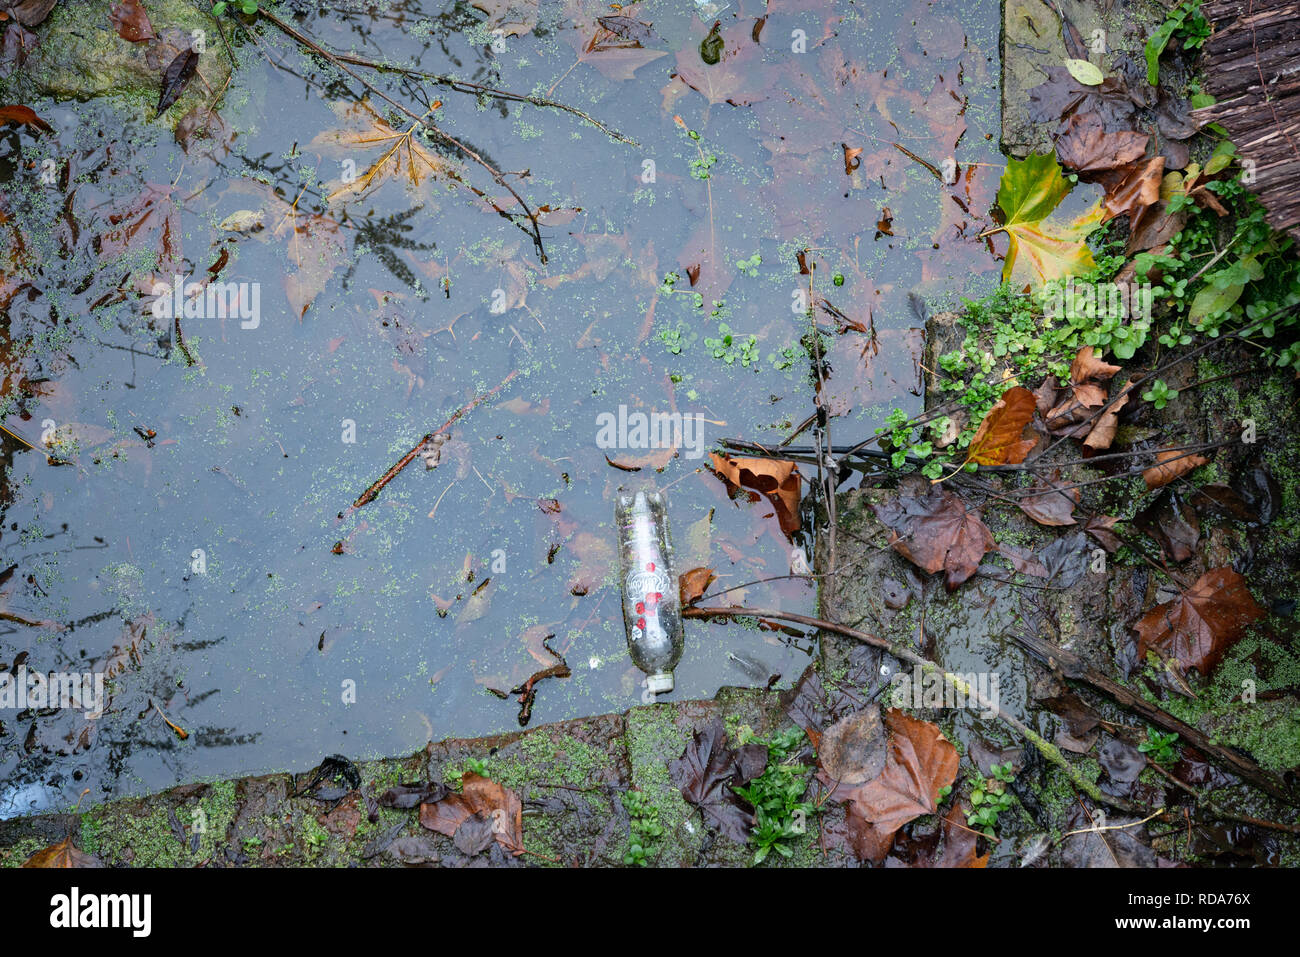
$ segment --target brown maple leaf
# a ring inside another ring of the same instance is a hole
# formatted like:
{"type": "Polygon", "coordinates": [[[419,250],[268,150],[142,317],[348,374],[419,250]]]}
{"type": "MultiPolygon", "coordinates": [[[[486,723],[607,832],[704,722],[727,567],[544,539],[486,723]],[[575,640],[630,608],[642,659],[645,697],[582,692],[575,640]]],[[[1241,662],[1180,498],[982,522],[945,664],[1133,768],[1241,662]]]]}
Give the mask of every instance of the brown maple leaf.
{"type": "Polygon", "coordinates": [[[1037,437],[1021,438],[1024,429],[1032,422],[1036,408],[1035,394],[1021,386],[1015,386],[1006,391],[984,418],[971,441],[966,461],[986,465],[1021,464],[1037,443],[1037,437]]]}
{"type": "MultiPolygon", "coordinates": [[[[901,710],[891,708],[885,711],[885,724],[889,734],[883,770],[875,777],[846,793],[848,842],[859,857],[879,862],[886,855],[898,829],[919,816],[937,812],[940,791],[955,781],[960,757],[955,747],[945,739],[937,725],[911,717],[901,710]]],[[[824,768],[817,776],[828,786],[835,787],[824,768]]],[[[843,793],[843,787],[836,787],[837,792],[843,793]]]]}
{"type": "Polygon", "coordinates": [[[954,590],[975,573],[982,558],[994,545],[992,534],[975,511],[969,511],[958,496],[915,477],[900,481],[898,497],[874,507],[876,517],[890,531],[890,545],[912,563],[930,573],[944,571],[946,588],[954,590]]]}
{"type": "Polygon", "coordinates": [[[1208,676],[1230,647],[1242,637],[1249,626],[1265,614],[1248,589],[1244,578],[1229,566],[1208,570],[1192,587],[1177,598],[1153,608],[1134,626],[1139,636],[1138,653],[1144,659],[1149,648],[1168,658],[1174,659],[1180,669],[1194,668],[1204,676],[1208,676]]]}
{"type": "Polygon", "coordinates": [[[450,792],[437,801],[420,804],[419,821],[424,827],[454,838],[462,825],[467,821],[481,815],[490,820],[493,838],[515,857],[524,852],[522,836],[522,805],[518,796],[511,789],[468,771],[462,778],[462,792],[450,792]]]}

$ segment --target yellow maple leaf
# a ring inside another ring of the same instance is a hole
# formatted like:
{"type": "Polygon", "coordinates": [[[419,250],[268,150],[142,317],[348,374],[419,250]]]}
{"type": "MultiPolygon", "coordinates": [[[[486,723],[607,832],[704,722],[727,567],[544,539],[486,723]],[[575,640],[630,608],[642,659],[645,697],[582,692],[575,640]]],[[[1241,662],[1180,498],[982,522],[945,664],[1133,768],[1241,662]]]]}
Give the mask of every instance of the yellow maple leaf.
{"type": "MultiPolygon", "coordinates": [[[[330,183],[327,199],[330,203],[342,197],[362,195],[388,178],[401,178],[413,189],[418,189],[431,179],[459,179],[458,166],[424,146],[415,136],[423,124],[414,122],[405,130],[394,129],[366,100],[353,103],[336,103],[331,106],[347,127],[322,133],[311,144],[318,149],[345,150],[383,148],[381,155],[363,172],[330,183]]],[[[441,104],[435,102],[430,112],[441,104]]]]}

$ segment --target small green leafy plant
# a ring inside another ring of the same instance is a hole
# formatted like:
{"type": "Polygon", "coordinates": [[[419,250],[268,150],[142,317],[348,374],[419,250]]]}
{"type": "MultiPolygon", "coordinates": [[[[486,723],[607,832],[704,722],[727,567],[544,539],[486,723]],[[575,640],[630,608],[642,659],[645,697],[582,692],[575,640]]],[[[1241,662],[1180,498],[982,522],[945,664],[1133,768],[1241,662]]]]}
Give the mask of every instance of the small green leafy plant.
{"type": "Polygon", "coordinates": [[[731,366],[739,361],[743,367],[757,367],[760,359],[756,335],[751,335],[744,339],[736,337],[728,324],[723,322],[719,324],[719,336],[704,339],[704,344],[709,350],[713,358],[718,359],[731,366]]]}
{"type": "Polygon", "coordinates": [[[659,819],[659,813],[644,793],[636,790],[630,790],[622,793],[621,800],[629,815],[630,824],[629,848],[623,859],[626,865],[644,867],[649,865],[657,850],[656,845],[663,832],[659,819]]]}
{"type": "Polygon", "coordinates": [[[1146,755],[1154,763],[1162,765],[1173,764],[1178,760],[1178,753],[1175,743],[1180,736],[1176,733],[1162,733],[1149,728],[1147,732],[1147,739],[1138,745],[1138,750],[1146,755]]]}
{"type": "Polygon", "coordinates": [[[970,801],[973,810],[967,814],[969,826],[980,829],[984,834],[990,837],[996,836],[996,827],[1000,813],[1010,810],[1017,800],[1005,787],[1014,780],[1011,762],[992,765],[990,769],[991,776],[977,781],[971,790],[970,801]]]}
{"type": "Polygon", "coordinates": [[[464,773],[472,773],[482,777],[488,777],[488,761],[472,757],[467,757],[461,767],[445,769],[444,776],[445,782],[458,790],[462,785],[464,773]]]}
{"type": "Polygon", "coordinates": [[[1184,49],[1190,50],[1199,48],[1211,34],[1210,22],[1200,13],[1201,0],[1186,0],[1169,12],[1166,19],[1149,38],[1145,47],[1148,83],[1155,87],[1159,80],[1159,59],[1171,40],[1178,37],[1184,49]]]}
{"type": "Polygon", "coordinates": [[[765,740],[746,737],[741,743],[761,743],[767,747],[768,761],[764,772],[746,785],[734,789],[737,794],[755,808],[754,826],[751,831],[751,839],[756,847],[754,863],[761,863],[774,850],[787,859],[793,854],[788,842],[805,833],[808,818],[816,813],[816,806],[802,800],[807,788],[812,769],[797,760],[804,738],[804,732],[796,726],[765,740]]]}
{"type": "Polygon", "coordinates": [[[1159,410],[1164,408],[1168,402],[1178,397],[1178,391],[1170,388],[1163,380],[1157,379],[1152,384],[1150,388],[1141,395],[1143,399],[1154,404],[1155,408],[1159,410]]]}
{"type": "Polygon", "coordinates": [[[216,16],[220,16],[225,13],[227,9],[235,9],[247,15],[255,15],[258,11],[258,0],[219,0],[212,6],[212,13],[216,16]]]}
{"type": "Polygon", "coordinates": [[[760,254],[756,253],[747,259],[737,260],[736,265],[743,273],[751,278],[757,277],[758,273],[757,267],[761,264],[762,260],[760,254]]]}

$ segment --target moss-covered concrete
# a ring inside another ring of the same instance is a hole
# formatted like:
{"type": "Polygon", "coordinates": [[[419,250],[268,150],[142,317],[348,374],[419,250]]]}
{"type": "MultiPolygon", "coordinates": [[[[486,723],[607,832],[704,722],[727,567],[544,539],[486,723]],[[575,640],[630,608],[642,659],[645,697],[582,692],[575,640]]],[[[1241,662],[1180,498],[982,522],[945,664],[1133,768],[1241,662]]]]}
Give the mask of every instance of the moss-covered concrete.
{"type": "Polygon", "coordinates": [[[34,28],[39,42],[22,67],[0,82],[0,91],[8,102],[25,102],[45,97],[61,100],[111,99],[129,113],[152,120],[158,103],[163,72],[179,51],[189,47],[200,51],[197,72],[183,95],[160,119],[171,128],[191,109],[210,100],[227,85],[231,75],[231,59],[222,40],[221,29],[233,37],[231,22],[222,23],[188,0],[151,0],[146,8],[157,39],[134,43],[121,38],[109,24],[110,0],[62,0],[43,23],[34,28]]]}
{"type": "MultiPolygon", "coordinates": [[[[18,866],[36,851],[66,837],[106,865],[117,867],[162,867],[403,866],[414,840],[426,862],[450,866],[622,866],[629,844],[629,817],[620,798],[632,788],[646,795],[664,830],[648,861],[655,866],[743,866],[752,862],[753,848],[713,834],[682,796],[669,773],[669,764],[681,756],[697,727],[720,718],[735,735],[743,726],[761,738],[789,725],[777,694],[748,689],[723,689],[714,700],[662,703],[485,738],[444,740],[406,758],[359,763],[361,784],[334,803],[297,793],[309,775],[277,774],[181,786],[155,795],[114,801],[78,812],[0,821],[0,866],[18,866]],[[512,789],[523,803],[523,856],[511,857],[495,845],[479,855],[463,854],[451,839],[420,827],[417,811],[380,807],[375,799],[395,784],[431,781],[456,789],[470,769],[512,789]]],[[[818,864],[815,827],[796,842],[791,858],[772,856],[765,867],[818,864]]]]}

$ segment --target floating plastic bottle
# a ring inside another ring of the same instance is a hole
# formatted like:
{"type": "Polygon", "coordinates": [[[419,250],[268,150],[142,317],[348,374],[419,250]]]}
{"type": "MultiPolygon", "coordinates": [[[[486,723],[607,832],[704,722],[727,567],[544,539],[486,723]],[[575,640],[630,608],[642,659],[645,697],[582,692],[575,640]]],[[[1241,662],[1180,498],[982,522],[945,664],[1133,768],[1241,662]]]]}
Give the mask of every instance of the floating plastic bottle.
{"type": "Polygon", "coordinates": [[[672,550],[664,495],[656,491],[619,495],[615,516],[620,538],[621,589],[627,641],[632,660],[648,676],[647,689],[654,694],[672,691],[674,686],[673,670],[681,658],[684,644],[679,594],[672,565],[672,550]]]}

